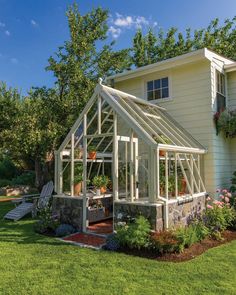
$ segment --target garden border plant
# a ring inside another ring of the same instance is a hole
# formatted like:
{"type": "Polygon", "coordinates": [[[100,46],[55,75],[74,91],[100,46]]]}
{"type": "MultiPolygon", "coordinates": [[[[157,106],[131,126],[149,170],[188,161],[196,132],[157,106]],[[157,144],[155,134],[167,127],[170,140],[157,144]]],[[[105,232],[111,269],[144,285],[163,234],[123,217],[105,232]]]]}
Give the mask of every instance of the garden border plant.
{"type": "Polygon", "coordinates": [[[223,237],[223,233],[228,229],[235,229],[236,219],[236,212],[234,208],[231,204],[232,195],[226,188],[221,190],[217,190],[215,198],[211,197],[208,197],[205,212],[197,217],[189,221],[189,224],[185,227],[180,227],[176,229],[165,230],[160,232],[155,232],[151,231],[150,223],[146,218],[140,215],[140,216],[134,219],[129,219],[125,222],[119,222],[117,228],[116,234],[109,235],[107,239],[106,249],[111,250],[119,250],[125,252],[135,250],[142,256],[143,252],[159,255],[177,253],[182,253],[185,249],[190,247],[197,243],[201,242],[205,239],[216,240],[222,243],[223,237]]]}

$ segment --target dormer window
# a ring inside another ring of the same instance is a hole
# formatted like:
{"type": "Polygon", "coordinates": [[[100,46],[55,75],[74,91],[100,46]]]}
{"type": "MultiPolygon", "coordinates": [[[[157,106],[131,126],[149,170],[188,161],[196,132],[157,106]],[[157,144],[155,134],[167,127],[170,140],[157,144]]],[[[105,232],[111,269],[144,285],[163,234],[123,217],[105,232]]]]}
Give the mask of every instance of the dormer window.
{"type": "Polygon", "coordinates": [[[169,81],[168,77],[165,77],[163,78],[150,81],[147,82],[147,100],[156,100],[160,99],[169,98],[169,81]]]}
{"type": "Polygon", "coordinates": [[[225,110],[226,106],[226,98],[225,75],[217,71],[216,72],[216,102],[217,112],[221,112],[225,110]]]}

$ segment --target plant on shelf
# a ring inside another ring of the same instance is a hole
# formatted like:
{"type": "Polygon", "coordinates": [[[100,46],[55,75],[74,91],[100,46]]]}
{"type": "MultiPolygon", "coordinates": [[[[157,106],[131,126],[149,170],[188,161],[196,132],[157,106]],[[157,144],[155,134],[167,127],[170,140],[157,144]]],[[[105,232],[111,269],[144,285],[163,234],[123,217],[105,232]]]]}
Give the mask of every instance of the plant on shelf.
{"type": "Polygon", "coordinates": [[[101,192],[103,195],[106,191],[107,185],[109,184],[109,180],[110,181],[108,176],[103,175],[99,175],[94,177],[92,183],[95,187],[97,191],[96,190],[97,195],[101,195],[101,192]]]}
{"type": "Polygon", "coordinates": [[[74,168],[74,194],[76,195],[80,195],[82,189],[83,173],[83,165],[80,163],[76,163],[76,164],[74,168]]]}
{"type": "Polygon", "coordinates": [[[88,147],[88,158],[94,160],[96,159],[97,152],[96,151],[96,147],[92,145],[88,147]]]}
{"type": "Polygon", "coordinates": [[[74,150],[74,158],[77,159],[81,159],[83,155],[83,148],[80,146],[74,150]]]}
{"type": "Polygon", "coordinates": [[[224,110],[224,111],[220,113],[218,112],[214,114],[214,120],[216,128],[216,132],[217,136],[221,131],[226,137],[232,138],[236,137],[236,110],[224,110]]]}

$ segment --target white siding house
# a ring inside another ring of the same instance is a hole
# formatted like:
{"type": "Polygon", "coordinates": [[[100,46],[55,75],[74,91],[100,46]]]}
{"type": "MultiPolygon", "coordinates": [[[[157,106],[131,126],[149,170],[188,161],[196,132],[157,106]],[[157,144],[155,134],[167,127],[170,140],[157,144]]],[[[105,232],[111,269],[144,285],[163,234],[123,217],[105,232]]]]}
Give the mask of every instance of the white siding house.
{"type": "Polygon", "coordinates": [[[227,107],[232,108],[236,108],[236,63],[229,59],[223,57],[207,49],[203,49],[190,53],[186,54],[150,65],[108,77],[107,82],[120,90],[157,104],[165,108],[175,120],[179,122],[187,131],[205,147],[207,148],[208,152],[204,157],[204,163],[203,167],[205,182],[207,191],[212,192],[218,187],[229,187],[232,174],[236,169],[236,139],[225,139],[222,134],[216,136],[216,132],[213,120],[213,116],[219,106],[219,101],[217,101],[217,93],[219,92],[221,97],[220,102],[225,97],[227,107]],[[221,79],[222,85],[221,92],[217,87],[217,81],[221,79]],[[157,99],[152,99],[152,95],[156,95],[157,99]]]}

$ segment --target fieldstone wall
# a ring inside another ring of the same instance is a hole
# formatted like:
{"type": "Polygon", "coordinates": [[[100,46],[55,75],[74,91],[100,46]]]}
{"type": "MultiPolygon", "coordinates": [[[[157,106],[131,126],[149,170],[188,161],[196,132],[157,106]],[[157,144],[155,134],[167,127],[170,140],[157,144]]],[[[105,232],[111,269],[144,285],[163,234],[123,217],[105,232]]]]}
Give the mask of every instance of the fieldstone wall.
{"type": "Polygon", "coordinates": [[[162,205],[147,204],[147,205],[131,203],[123,203],[115,202],[114,205],[114,222],[115,228],[119,222],[126,222],[131,219],[141,215],[147,218],[149,221],[153,230],[162,230],[163,228],[163,210],[162,205]]]}
{"type": "Polygon", "coordinates": [[[83,217],[83,198],[64,196],[53,196],[52,207],[52,213],[60,217],[59,218],[60,222],[63,223],[69,224],[73,226],[80,231],[82,231],[83,217]]]}
{"type": "Polygon", "coordinates": [[[169,204],[169,227],[171,228],[176,227],[180,225],[187,225],[191,219],[198,216],[201,212],[205,210],[206,206],[206,196],[201,196],[191,199],[192,198],[188,199],[171,204],[169,204]]]}
{"type": "MultiPolygon", "coordinates": [[[[164,229],[163,217],[164,215],[164,205],[158,205],[150,204],[142,205],[144,204],[127,203],[123,203],[115,202],[114,207],[114,222],[116,227],[119,222],[126,222],[130,219],[134,218],[140,215],[145,217],[149,220],[152,229],[156,231],[160,231],[164,229]]],[[[203,211],[205,210],[206,198],[204,195],[199,197],[191,198],[187,198],[180,201],[175,201],[169,205],[169,228],[173,228],[182,225],[182,226],[187,225],[190,220],[197,216],[203,211]]]]}

